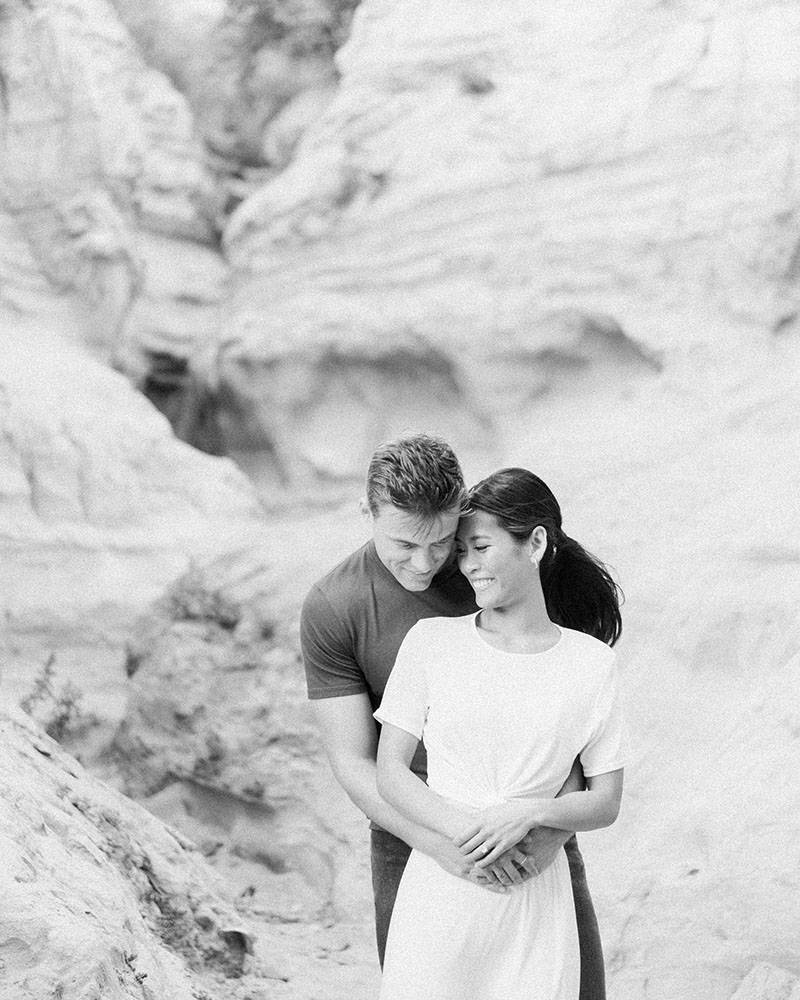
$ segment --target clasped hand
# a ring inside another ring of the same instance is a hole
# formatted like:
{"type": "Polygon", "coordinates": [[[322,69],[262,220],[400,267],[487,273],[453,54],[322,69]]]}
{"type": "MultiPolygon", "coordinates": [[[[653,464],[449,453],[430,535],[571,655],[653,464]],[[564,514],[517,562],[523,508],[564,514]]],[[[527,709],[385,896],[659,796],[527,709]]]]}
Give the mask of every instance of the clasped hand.
{"type": "Polygon", "coordinates": [[[520,842],[535,823],[532,817],[532,799],[524,802],[510,802],[488,807],[480,811],[471,821],[453,840],[454,845],[459,848],[465,859],[478,868],[485,868],[491,865],[507,850],[520,842]]]}

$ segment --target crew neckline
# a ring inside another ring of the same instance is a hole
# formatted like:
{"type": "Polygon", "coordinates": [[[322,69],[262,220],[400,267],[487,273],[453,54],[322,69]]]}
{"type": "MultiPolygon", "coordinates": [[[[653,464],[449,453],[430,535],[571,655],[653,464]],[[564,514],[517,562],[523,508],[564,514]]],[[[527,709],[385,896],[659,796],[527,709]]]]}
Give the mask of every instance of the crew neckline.
{"type": "Polygon", "coordinates": [[[553,645],[545,649],[537,651],[513,651],[501,649],[495,646],[486,639],[481,633],[478,626],[478,620],[482,609],[472,614],[472,629],[474,634],[481,643],[494,652],[505,656],[518,657],[541,657],[547,655],[560,647],[564,638],[564,631],[563,627],[554,622],[553,623],[558,630],[559,635],[553,645]]]}

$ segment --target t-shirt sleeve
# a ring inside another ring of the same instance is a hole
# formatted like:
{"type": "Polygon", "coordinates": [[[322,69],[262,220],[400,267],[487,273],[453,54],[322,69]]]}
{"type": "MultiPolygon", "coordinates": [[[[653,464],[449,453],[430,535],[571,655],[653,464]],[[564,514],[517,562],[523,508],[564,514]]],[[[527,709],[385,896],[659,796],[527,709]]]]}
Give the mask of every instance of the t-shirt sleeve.
{"type": "Polygon", "coordinates": [[[379,707],[373,714],[380,723],[392,724],[421,739],[428,708],[428,685],[427,681],[425,647],[420,641],[419,626],[414,626],[406,636],[401,645],[393,668],[390,675],[379,707]]]}
{"type": "Polygon", "coordinates": [[[308,696],[312,700],[343,696],[367,692],[368,688],[363,672],[357,662],[346,628],[319,587],[314,586],[303,603],[300,620],[300,640],[306,676],[308,696]]]}
{"type": "Polygon", "coordinates": [[[581,762],[585,776],[590,777],[616,770],[625,766],[629,753],[629,741],[618,672],[614,656],[602,682],[595,703],[592,721],[592,729],[590,738],[580,755],[581,762]]]}

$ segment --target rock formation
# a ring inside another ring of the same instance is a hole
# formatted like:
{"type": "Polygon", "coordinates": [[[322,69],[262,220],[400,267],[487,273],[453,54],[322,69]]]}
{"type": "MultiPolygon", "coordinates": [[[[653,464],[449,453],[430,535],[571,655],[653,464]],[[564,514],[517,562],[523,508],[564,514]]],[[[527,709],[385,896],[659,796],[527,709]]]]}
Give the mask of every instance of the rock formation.
{"type": "Polygon", "coordinates": [[[722,353],[720,329],[743,328],[752,342],[763,342],[776,330],[789,337],[797,312],[798,180],[794,164],[800,20],[791,5],[766,0],[669,6],[609,0],[571,11],[510,1],[458,9],[419,0],[367,0],[356,12],[349,41],[339,52],[340,88],[323,118],[307,132],[289,168],[238,208],[225,233],[236,278],[214,384],[237,406],[245,450],[269,442],[264,460],[281,462],[289,475],[339,476],[359,469],[375,440],[408,425],[435,428],[483,456],[505,448],[545,392],[557,397],[565,384],[591,384],[625,358],[625,378],[638,380],[705,344],[722,353]]]}
{"type": "MultiPolygon", "coordinates": [[[[128,793],[189,833],[219,861],[218,850],[249,862],[248,873],[258,872],[257,885],[280,886],[283,908],[273,901],[268,909],[286,917],[343,916],[367,904],[352,881],[356,841],[363,841],[367,832],[329,775],[309,715],[296,632],[296,604],[290,617],[277,611],[271,567],[253,565],[254,559],[221,559],[202,572],[197,566],[178,579],[140,622],[127,648],[128,691],[126,712],[114,741],[114,752],[128,793]]],[[[253,893],[253,903],[265,903],[253,893]]]]}
{"type": "Polygon", "coordinates": [[[185,101],[163,75],[145,65],[111,7],[102,0],[72,0],[65,4],[45,2],[36,6],[15,0],[3,5],[3,30],[0,42],[3,94],[0,116],[3,155],[0,170],[0,231],[3,241],[2,305],[13,317],[34,318],[92,346],[99,356],[118,360],[166,345],[184,352],[215,329],[213,306],[219,295],[220,262],[207,246],[214,233],[215,192],[196,140],[185,101]]]}
{"type": "Polygon", "coordinates": [[[0,333],[0,542],[0,610],[4,689],[19,696],[29,690],[35,674],[51,654],[55,654],[58,680],[93,677],[87,710],[113,716],[115,699],[103,701],[103,688],[123,676],[122,644],[134,620],[167,583],[185,569],[191,556],[209,555],[242,545],[265,525],[262,509],[247,481],[228,459],[207,457],[175,439],[165,419],[124,379],[73,345],[48,336],[30,325],[19,324],[0,333]]]}
{"type": "Polygon", "coordinates": [[[105,788],[22,716],[4,716],[0,722],[0,761],[3,906],[0,922],[2,968],[0,994],[15,1000],[41,1000],[44,996],[75,1000],[154,1000],[166,996],[180,1000],[228,997],[247,968],[254,941],[247,923],[224,898],[214,877],[195,848],[140,807],[105,788]]]}
{"type": "Polygon", "coordinates": [[[181,0],[165,3],[112,0],[113,5],[137,42],[149,65],[165,73],[190,103],[199,135],[212,155],[215,168],[226,180],[231,192],[246,191],[248,179],[270,176],[287,165],[302,134],[331,101],[337,86],[334,53],[347,36],[352,12],[359,0],[308,0],[296,5],[274,0],[181,0]]]}
{"type": "Polygon", "coordinates": [[[756,966],[744,980],[731,1000],[800,1000],[800,979],[783,969],[779,969],[765,963],[756,966]]]}

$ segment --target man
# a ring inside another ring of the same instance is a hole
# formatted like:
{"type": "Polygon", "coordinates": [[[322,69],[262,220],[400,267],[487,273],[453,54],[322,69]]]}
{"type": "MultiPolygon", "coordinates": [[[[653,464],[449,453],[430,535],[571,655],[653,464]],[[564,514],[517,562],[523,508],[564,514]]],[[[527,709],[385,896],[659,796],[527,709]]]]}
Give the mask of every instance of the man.
{"type": "MultiPolygon", "coordinates": [[[[301,614],[301,640],[309,694],[334,774],[354,803],[371,820],[371,858],[379,959],[382,965],[387,931],[397,888],[411,848],[425,852],[455,876],[473,881],[490,891],[506,891],[497,882],[510,883],[531,877],[546,868],[566,841],[572,879],[581,950],[581,1000],[605,1000],[602,951],[595,916],[575,838],[558,830],[535,829],[517,849],[506,853],[498,880],[478,876],[448,839],[410,821],[387,804],[378,793],[376,783],[377,725],[371,714],[379,704],[398,649],[409,629],[423,617],[467,615],[477,609],[470,584],[459,572],[453,554],[455,535],[465,496],[463,476],[454,452],[441,440],[417,434],[383,446],[372,457],[367,476],[366,498],[361,502],[362,513],[371,525],[372,539],[328,573],[309,591],[301,614]]],[[[425,780],[425,757],[421,744],[413,762],[414,771],[425,780]]],[[[582,787],[573,775],[560,794],[582,787]]]]}

